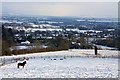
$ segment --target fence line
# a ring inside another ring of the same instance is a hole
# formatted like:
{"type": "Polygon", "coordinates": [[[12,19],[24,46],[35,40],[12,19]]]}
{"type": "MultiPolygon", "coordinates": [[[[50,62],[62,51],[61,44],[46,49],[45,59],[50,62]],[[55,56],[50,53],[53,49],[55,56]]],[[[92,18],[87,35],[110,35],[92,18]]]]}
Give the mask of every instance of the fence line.
{"type": "Polygon", "coordinates": [[[96,58],[119,58],[115,56],[110,57],[112,56],[92,56],[94,55],[86,56],[77,56],[73,55],[75,56],[71,55],[67,56],[69,55],[63,55],[61,56],[30,56],[26,57],[26,56],[21,57],[17,57],[5,58],[6,57],[0,58],[0,66],[3,65],[17,62],[18,61],[24,61],[22,60],[29,58],[27,59],[31,59],[44,58],[42,59],[49,58],[47,59],[52,58],[64,58],[62,59],[71,58],[75,58],[73,57],[80,58],[91,58],[89,57],[96,58]]]}

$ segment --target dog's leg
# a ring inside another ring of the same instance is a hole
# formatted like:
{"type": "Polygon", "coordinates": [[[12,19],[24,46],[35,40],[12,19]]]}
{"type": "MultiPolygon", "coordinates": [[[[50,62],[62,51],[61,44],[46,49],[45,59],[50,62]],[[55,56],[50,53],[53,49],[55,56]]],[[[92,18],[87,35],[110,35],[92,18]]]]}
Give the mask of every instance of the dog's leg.
{"type": "Polygon", "coordinates": [[[17,67],[19,68],[19,64],[17,67]]]}
{"type": "Polygon", "coordinates": [[[23,65],[23,69],[24,67],[26,65],[23,65]]]}

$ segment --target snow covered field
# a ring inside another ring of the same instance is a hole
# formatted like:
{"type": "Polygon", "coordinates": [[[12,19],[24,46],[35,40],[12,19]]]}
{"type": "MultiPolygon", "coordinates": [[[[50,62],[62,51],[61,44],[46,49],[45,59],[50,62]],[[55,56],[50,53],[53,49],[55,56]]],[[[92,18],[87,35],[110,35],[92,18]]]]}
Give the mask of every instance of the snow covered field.
{"type": "MultiPolygon", "coordinates": [[[[28,54],[20,55],[6,56],[1,56],[0,59],[4,58],[7,59],[16,58],[29,57],[39,57],[44,56],[42,57],[51,56],[73,56],[86,57],[91,57],[96,56],[94,54],[94,50],[92,49],[73,49],[71,50],[62,51],[48,52],[44,52],[38,53],[28,54]]],[[[116,50],[98,50],[98,54],[99,54],[103,57],[118,57],[118,51],[116,50]]]]}
{"type": "MultiPolygon", "coordinates": [[[[71,51],[61,51],[53,52],[39,53],[23,55],[15,56],[13,57],[29,57],[33,56],[36,57],[36,58],[28,60],[26,66],[25,64],[25,68],[20,67],[18,70],[17,66],[17,62],[8,64],[1,66],[0,67],[0,78],[117,78],[118,76],[118,58],[108,58],[90,57],[79,57],[81,56],[85,56],[86,54],[93,55],[94,51],[92,50],[73,50],[71,51]],[[41,56],[43,57],[40,57],[41,56]]],[[[98,52],[102,54],[102,55],[106,55],[109,54],[109,56],[117,55],[118,52],[116,51],[109,51],[102,50],[98,52]]],[[[4,56],[4,58],[12,58],[13,56],[4,56]]],[[[1,58],[3,58],[2,56],[1,58]]]]}

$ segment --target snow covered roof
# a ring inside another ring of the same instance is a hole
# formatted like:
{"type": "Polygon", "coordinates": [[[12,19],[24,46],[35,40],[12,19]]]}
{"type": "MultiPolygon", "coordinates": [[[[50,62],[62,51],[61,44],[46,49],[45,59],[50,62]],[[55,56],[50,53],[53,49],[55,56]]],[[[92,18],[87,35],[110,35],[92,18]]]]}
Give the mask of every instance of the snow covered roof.
{"type": "Polygon", "coordinates": [[[21,44],[30,44],[30,42],[28,41],[24,41],[26,42],[21,42],[21,44]]]}
{"type": "Polygon", "coordinates": [[[49,28],[45,29],[47,28],[41,29],[39,29],[35,28],[31,30],[32,32],[39,31],[62,31],[62,29],[55,29],[49,28]]]}

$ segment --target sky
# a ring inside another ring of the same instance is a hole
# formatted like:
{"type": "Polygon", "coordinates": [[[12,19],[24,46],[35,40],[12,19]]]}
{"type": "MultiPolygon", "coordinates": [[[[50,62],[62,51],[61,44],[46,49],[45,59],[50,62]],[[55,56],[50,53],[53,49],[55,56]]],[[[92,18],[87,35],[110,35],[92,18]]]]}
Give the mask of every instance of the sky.
{"type": "Polygon", "coordinates": [[[120,0],[0,0],[3,2],[119,2],[120,0]]]}
{"type": "Polygon", "coordinates": [[[118,3],[116,2],[3,2],[2,5],[2,14],[5,15],[3,14],[18,15],[25,15],[29,16],[33,15],[38,16],[66,16],[83,17],[94,17],[105,18],[103,17],[112,18],[117,18],[118,16],[118,3]]]}

